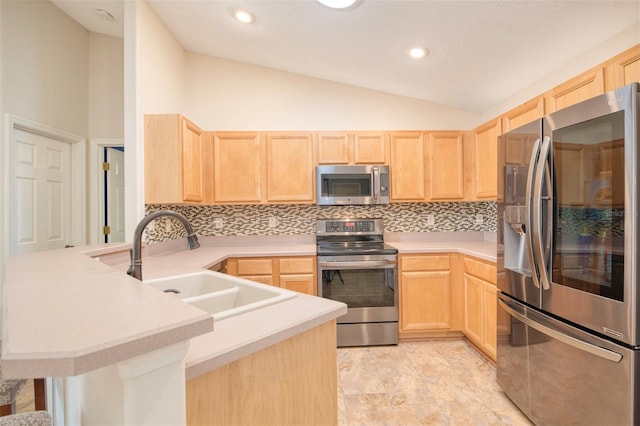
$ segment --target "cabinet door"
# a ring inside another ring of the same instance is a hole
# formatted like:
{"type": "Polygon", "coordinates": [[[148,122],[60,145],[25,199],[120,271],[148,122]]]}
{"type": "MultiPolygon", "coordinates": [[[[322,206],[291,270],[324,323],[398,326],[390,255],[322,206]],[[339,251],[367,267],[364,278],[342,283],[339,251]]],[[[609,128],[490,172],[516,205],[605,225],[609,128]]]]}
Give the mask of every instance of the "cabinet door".
{"type": "Polygon", "coordinates": [[[490,283],[486,282],[483,285],[483,305],[484,309],[483,340],[483,347],[487,353],[495,360],[496,356],[497,338],[497,288],[490,283]]]}
{"type": "Polygon", "coordinates": [[[322,132],[318,134],[318,164],[349,164],[349,145],[349,135],[345,132],[338,132],[332,133],[322,132]]]}
{"type": "Polygon", "coordinates": [[[547,109],[549,113],[554,112],[593,97],[604,93],[604,72],[603,67],[598,66],[556,87],[548,92],[546,96],[547,102],[547,109]]]}
{"type": "Polygon", "coordinates": [[[483,292],[484,290],[483,281],[471,275],[464,273],[464,308],[465,313],[464,320],[464,332],[468,339],[478,346],[482,347],[483,341],[483,326],[485,321],[483,317],[484,310],[483,303],[484,296],[483,292]]]}
{"type": "Polygon", "coordinates": [[[390,148],[391,156],[390,160],[391,198],[392,201],[424,201],[426,197],[425,188],[425,151],[423,137],[423,133],[413,132],[399,132],[390,134],[390,148]]]}
{"type": "Polygon", "coordinates": [[[266,178],[267,182],[267,202],[275,202],[312,203],[315,199],[314,183],[315,179],[314,167],[315,163],[313,136],[307,133],[301,134],[267,134],[266,140],[267,170],[266,178]]]}
{"type": "Polygon", "coordinates": [[[185,202],[203,202],[205,197],[204,188],[205,183],[202,132],[196,125],[183,117],[182,124],[182,197],[185,202]]]}
{"type": "Polygon", "coordinates": [[[556,183],[558,194],[558,200],[562,200],[563,206],[583,206],[585,202],[585,191],[589,190],[588,186],[590,182],[586,178],[584,167],[587,163],[587,157],[594,157],[585,151],[585,145],[575,144],[559,143],[554,146],[554,160],[556,169],[565,170],[571,170],[573,173],[564,173],[556,175],[556,183]]]}
{"type": "Polygon", "coordinates": [[[473,153],[474,161],[473,163],[475,188],[475,197],[478,199],[497,199],[497,139],[500,132],[500,120],[495,120],[480,127],[475,130],[475,141],[473,153]]]}
{"type": "Polygon", "coordinates": [[[421,331],[449,329],[451,325],[450,320],[450,309],[451,279],[449,271],[426,271],[422,272],[402,272],[401,277],[400,298],[400,331],[421,331]]]}
{"type": "Polygon", "coordinates": [[[454,200],[462,200],[464,197],[464,152],[462,135],[458,132],[429,133],[426,152],[427,164],[427,198],[433,201],[454,200]]]}
{"type": "Polygon", "coordinates": [[[231,132],[227,133],[214,133],[214,199],[216,203],[259,203],[262,199],[261,177],[263,164],[261,149],[261,136],[257,133],[231,132]]]}
{"type": "Polygon", "coordinates": [[[283,275],[281,274],[279,278],[279,286],[286,289],[295,291],[311,295],[317,295],[317,284],[315,278],[315,274],[287,274],[283,275]]]}
{"type": "Polygon", "coordinates": [[[531,100],[502,115],[501,120],[501,133],[506,133],[521,126],[532,122],[537,119],[544,117],[544,98],[540,95],[539,97],[531,100]]]}
{"type": "Polygon", "coordinates": [[[387,147],[385,134],[382,132],[357,132],[353,134],[353,148],[354,164],[387,164],[387,147]]]}
{"type": "Polygon", "coordinates": [[[610,91],[634,82],[640,82],[640,44],[639,44],[608,61],[607,68],[605,69],[606,79],[606,91],[610,91]]]}

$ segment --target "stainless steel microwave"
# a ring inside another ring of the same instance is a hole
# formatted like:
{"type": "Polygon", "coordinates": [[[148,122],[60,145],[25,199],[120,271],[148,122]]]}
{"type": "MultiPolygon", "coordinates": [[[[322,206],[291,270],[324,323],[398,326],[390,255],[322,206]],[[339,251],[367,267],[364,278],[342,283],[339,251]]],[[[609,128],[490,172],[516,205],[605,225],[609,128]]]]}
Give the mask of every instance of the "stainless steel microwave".
{"type": "Polygon", "coordinates": [[[317,205],[356,205],[389,204],[389,166],[383,165],[319,165],[317,169],[317,205]]]}

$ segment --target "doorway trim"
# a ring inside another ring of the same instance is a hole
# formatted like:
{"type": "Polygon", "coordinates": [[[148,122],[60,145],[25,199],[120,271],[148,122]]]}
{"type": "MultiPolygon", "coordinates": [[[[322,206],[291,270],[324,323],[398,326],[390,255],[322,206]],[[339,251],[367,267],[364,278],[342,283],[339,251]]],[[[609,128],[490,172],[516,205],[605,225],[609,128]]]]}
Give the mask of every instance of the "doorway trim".
{"type": "Polygon", "coordinates": [[[103,161],[102,152],[105,147],[124,147],[124,138],[93,138],[89,140],[89,153],[88,158],[89,168],[88,172],[89,196],[89,244],[98,244],[104,242],[104,236],[102,232],[104,203],[104,195],[103,174],[102,165],[103,161]]]}
{"type": "MultiPolygon", "coordinates": [[[[13,150],[14,130],[20,130],[39,135],[62,142],[71,144],[71,213],[72,217],[71,238],[71,245],[86,245],[87,206],[86,199],[86,138],[81,136],[8,113],[5,113],[5,135],[4,160],[5,172],[3,177],[4,181],[4,204],[9,207],[14,196],[11,182],[13,150]]],[[[6,235],[10,235],[11,219],[11,213],[5,215],[4,231],[6,235]]],[[[9,238],[5,238],[5,253],[12,255],[11,243],[9,238]]]]}

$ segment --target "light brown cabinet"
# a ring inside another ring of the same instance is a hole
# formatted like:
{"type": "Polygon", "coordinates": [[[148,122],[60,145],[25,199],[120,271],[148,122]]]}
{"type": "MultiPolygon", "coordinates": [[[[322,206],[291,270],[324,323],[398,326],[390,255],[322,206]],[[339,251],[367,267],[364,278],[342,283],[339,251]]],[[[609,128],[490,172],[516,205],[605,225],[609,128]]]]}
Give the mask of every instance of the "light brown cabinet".
{"type": "Polygon", "coordinates": [[[300,203],[314,203],[314,179],[315,149],[313,136],[309,133],[288,132],[281,133],[235,132],[215,132],[213,138],[214,202],[221,204],[300,203]]]}
{"type": "Polygon", "coordinates": [[[470,142],[471,155],[470,156],[472,164],[471,167],[473,174],[471,181],[472,193],[468,198],[481,200],[497,198],[497,154],[498,136],[501,132],[501,127],[500,120],[496,119],[481,126],[475,129],[473,133],[473,138],[470,142]]]}
{"type": "Polygon", "coordinates": [[[629,49],[609,60],[606,64],[605,73],[606,77],[605,86],[606,92],[635,82],[640,82],[640,44],[629,49]]]}
{"type": "Polygon", "coordinates": [[[543,117],[545,113],[543,96],[540,96],[517,107],[502,115],[500,119],[501,121],[501,133],[506,133],[519,127],[534,121],[543,117]]]}
{"type": "Polygon", "coordinates": [[[462,201],[465,197],[465,173],[464,169],[465,159],[464,141],[461,132],[449,131],[424,133],[420,132],[396,132],[390,133],[390,148],[391,202],[422,201],[462,201]]]}
{"type": "Polygon", "coordinates": [[[463,272],[464,294],[463,298],[464,312],[464,322],[463,331],[469,340],[491,358],[496,359],[497,295],[497,269],[495,263],[484,261],[468,256],[463,256],[464,267],[463,272]]]}
{"type": "Polygon", "coordinates": [[[463,138],[461,132],[433,132],[428,133],[425,153],[426,157],[426,177],[427,181],[426,186],[427,190],[426,193],[428,201],[440,201],[463,200],[465,196],[464,173],[464,151],[463,138]]]}
{"type": "Polygon", "coordinates": [[[145,115],[145,172],[145,204],[201,204],[209,201],[207,196],[206,185],[208,185],[206,174],[210,171],[209,167],[206,143],[202,130],[195,124],[179,114],[160,114],[156,115],[145,115]]]}
{"type": "Polygon", "coordinates": [[[388,148],[387,137],[384,132],[318,132],[318,164],[388,164],[388,148]]]}
{"type": "Polygon", "coordinates": [[[316,256],[300,256],[298,257],[266,257],[244,258],[231,258],[227,260],[226,268],[229,275],[237,276],[250,280],[312,295],[317,295],[316,268],[316,256]]]}
{"type": "Polygon", "coordinates": [[[551,113],[575,104],[601,94],[605,93],[604,74],[604,70],[603,66],[598,66],[581,74],[562,84],[552,89],[545,95],[547,112],[551,113]]]}
{"type": "Polygon", "coordinates": [[[399,330],[402,337],[411,336],[425,332],[450,330],[452,323],[451,319],[452,277],[450,269],[450,254],[399,255],[400,284],[399,295],[399,309],[400,315],[399,330]]]}

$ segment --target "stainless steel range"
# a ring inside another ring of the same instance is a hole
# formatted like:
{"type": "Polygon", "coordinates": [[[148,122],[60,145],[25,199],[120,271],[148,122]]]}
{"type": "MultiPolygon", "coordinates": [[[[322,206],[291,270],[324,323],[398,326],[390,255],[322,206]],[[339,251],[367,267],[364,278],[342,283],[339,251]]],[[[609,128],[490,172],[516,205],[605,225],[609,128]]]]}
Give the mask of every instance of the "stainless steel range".
{"type": "Polygon", "coordinates": [[[398,301],[397,256],[398,250],[383,242],[383,219],[321,219],[317,221],[318,289],[318,296],[346,303],[348,307],[347,314],[337,319],[337,342],[339,347],[347,346],[389,345],[398,343],[398,301]]]}

